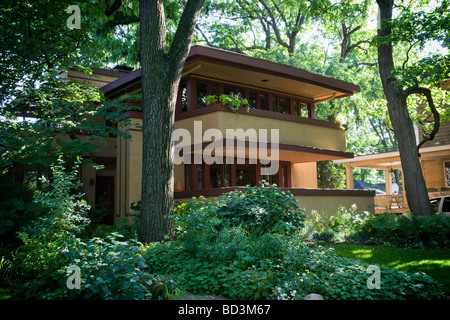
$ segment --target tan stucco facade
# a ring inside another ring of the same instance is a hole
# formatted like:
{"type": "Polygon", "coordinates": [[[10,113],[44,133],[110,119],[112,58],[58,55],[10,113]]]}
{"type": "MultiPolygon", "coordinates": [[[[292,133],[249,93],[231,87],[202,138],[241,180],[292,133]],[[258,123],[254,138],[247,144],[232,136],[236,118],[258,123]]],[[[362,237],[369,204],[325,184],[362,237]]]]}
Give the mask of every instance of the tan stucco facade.
{"type": "Polygon", "coordinates": [[[271,129],[278,129],[279,137],[278,143],[283,144],[301,146],[310,146],[315,148],[342,151],[346,151],[345,132],[342,128],[319,126],[313,124],[288,121],[270,118],[256,117],[248,114],[218,111],[211,113],[176,121],[175,128],[183,128],[188,130],[192,137],[194,137],[194,128],[195,122],[201,123],[202,133],[202,141],[207,142],[203,136],[204,132],[210,129],[219,129],[223,137],[227,137],[227,130],[236,133],[235,137],[239,140],[253,140],[250,134],[253,130],[258,134],[257,138],[262,137],[259,134],[260,130],[267,130],[267,138],[269,143],[271,139],[271,129]]]}

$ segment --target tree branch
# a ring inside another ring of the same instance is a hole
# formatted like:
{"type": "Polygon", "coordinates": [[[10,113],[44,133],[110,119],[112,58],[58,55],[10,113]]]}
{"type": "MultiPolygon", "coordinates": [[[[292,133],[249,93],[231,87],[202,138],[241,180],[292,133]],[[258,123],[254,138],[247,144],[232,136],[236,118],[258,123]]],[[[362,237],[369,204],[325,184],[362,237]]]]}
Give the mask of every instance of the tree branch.
{"type": "Polygon", "coordinates": [[[435,136],[438,132],[440,127],[440,117],[439,113],[436,108],[432,97],[431,90],[427,88],[421,87],[410,87],[406,89],[405,88],[404,92],[407,98],[409,95],[416,94],[420,94],[425,95],[428,104],[434,117],[434,127],[432,131],[429,136],[424,136],[423,140],[418,144],[417,149],[421,149],[420,148],[425,142],[433,140],[435,136]]]}
{"type": "Polygon", "coordinates": [[[181,17],[171,46],[168,54],[169,60],[173,63],[169,64],[172,66],[171,71],[177,73],[181,73],[182,68],[185,60],[189,52],[189,48],[191,43],[195,27],[202,8],[205,0],[188,0],[185,6],[183,13],[181,17]]]}
{"type": "Polygon", "coordinates": [[[268,21],[274,31],[277,41],[280,45],[289,49],[289,44],[284,41],[281,36],[280,32],[276,23],[276,20],[271,9],[268,6],[263,0],[259,0],[259,1],[261,4],[266,10],[270,17],[271,21],[271,22],[268,21]]]}
{"type": "Polygon", "coordinates": [[[122,0],[115,0],[113,4],[110,7],[108,0],[105,0],[106,7],[105,12],[105,13],[108,17],[110,16],[120,8],[122,4],[122,0]]]}

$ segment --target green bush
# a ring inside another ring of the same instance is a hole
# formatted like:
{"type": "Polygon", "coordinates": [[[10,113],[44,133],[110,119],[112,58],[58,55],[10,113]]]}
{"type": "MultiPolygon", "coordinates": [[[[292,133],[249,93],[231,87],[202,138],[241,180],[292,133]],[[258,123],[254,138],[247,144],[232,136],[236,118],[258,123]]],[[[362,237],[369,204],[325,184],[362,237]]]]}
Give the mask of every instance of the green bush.
{"type": "Polygon", "coordinates": [[[450,218],[442,214],[437,214],[430,216],[414,216],[410,214],[397,215],[386,213],[377,215],[366,212],[358,212],[354,210],[344,208],[340,208],[335,216],[327,217],[323,217],[316,213],[309,219],[305,222],[305,226],[300,233],[302,238],[306,240],[327,242],[343,242],[373,244],[386,244],[399,246],[420,247],[436,247],[447,248],[450,244],[450,218]]]}
{"type": "MultiPolygon", "coordinates": [[[[266,233],[270,233],[291,234],[296,232],[303,226],[304,216],[303,210],[298,207],[296,199],[288,192],[282,191],[274,185],[270,185],[264,181],[261,181],[262,187],[249,187],[244,190],[237,190],[223,194],[217,199],[206,202],[204,198],[194,199],[192,202],[179,205],[175,210],[175,215],[173,216],[177,221],[177,231],[182,232],[191,228],[201,228],[198,230],[203,230],[203,228],[219,228],[224,226],[233,227],[241,227],[253,234],[260,235],[266,233]],[[202,217],[202,224],[201,225],[196,221],[197,217],[202,217]],[[202,216],[207,216],[209,221],[204,220],[202,216]]],[[[194,234],[191,241],[198,242],[195,239],[198,235],[194,234]]]]}
{"type": "MultiPolygon", "coordinates": [[[[218,201],[195,200],[179,206],[175,218],[175,225],[178,231],[176,240],[146,245],[144,256],[152,273],[166,276],[174,280],[179,287],[196,294],[225,296],[234,299],[303,299],[307,294],[316,293],[323,295],[327,299],[438,299],[442,296],[441,286],[431,278],[423,274],[411,274],[389,270],[381,266],[381,289],[369,289],[366,284],[369,277],[368,265],[352,260],[338,257],[333,250],[309,246],[295,233],[274,232],[276,223],[265,229],[258,225],[261,220],[251,218],[254,214],[246,215],[236,202],[250,210],[257,207],[264,208],[268,201],[258,192],[252,193],[248,198],[240,192],[234,192],[224,196],[218,201]],[[232,213],[236,213],[237,217],[232,217],[232,213]]],[[[340,233],[342,237],[351,235],[359,230],[370,217],[365,215],[361,220],[354,211],[338,219],[331,219],[332,223],[323,226],[327,231],[340,233]],[[355,226],[346,227],[351,221],[355,226]]]]}
{"type": "Polygon", "coordinates": [[[0,175],[0,242],[1,246],[0,251],[0,255],[3,255],[3,249],[6,255],[7,252],[14,249],[19,243],[16,234],[19,230],[44,213],[43,208],[38,204],[33,202],[33,189],[27,185],[14,181],[13,175],[9,173],[2,173],[0,175]]]}
{"type": "Polygon", "coordinates": [[[40,217],[20,232],[19,236],[23,243],[14,251],[12,260],[1,264],[6,266],[1,271],[9,286],[18,297],[29,299],[147,299],[152,297],[152,286],[153,276],[148,272],[146,263],[141,254],[142,250],[136,241],[123,241],[123,236],[116,234],[105,235],[101,238],[90,238],[83,240],[80,236],[85,230],[89,223],[87,216],[89,207],[83,199],[81,194],[73,193],[79,186],[76,167],[69,171],[64,170],[64,164],[61,160],[58,165],[52,167],[53,179],[49,184],[49,189],[35,194],[34,201],[46,209],[46,214],[40,217]],[[69,266],[76,266],[81,269],[81,288],[69,290],[66,283],[68,278],[66,273],[69,266]]]}
{"type": "Polygon", "coordinates": [[[58,271],[60,282],[59,290],[54,294],[56,298],[77,299],[125,300],[144,299],[151,299],[154,276],[148,272],[148,268],[145,260],[142,256],[142,250],[139,243],[128,241],[123,241],[123,236],[114,233],[104,238],[92,238],[83,243],[79,238],[74,245],[64,255],[67,265],[58,271]],[[68,277],[66,273],[68,265],[77,266],[81,271],[80,289],[68,289],[66,285],[68,277]]]}
{"type": "Polygon", "coordinates": [[[65,263],[63,256],[70,246],[72,236],[80,234],[89,221],[86,217],[89,207],[80,194],[72,193],[80,186],[77,177],[77,165],[70,171],[64,170],[64,163],[60,157],[58,165],[52,166],[53,180],[48,190],[35,193],[33,201],[39,206],[45,209],[45,213],[23,228],[18,234],[23,244],[14,251],[12,261],[9,268],[3,271],[6,275],[7,280],[17,294],[26,298],[45,298],[58,288],[58,271],[65,263]]]}
{"type": "MultiPolygon", "coordinates": [[[[296,238],[270,234],[255,236],[243,233],[247,236],[237,235],[241,240],[241,247],[232,242],[230,251],[224,252],[219,259],[218,248],[227,248],[227,237],[222,237],[213,242],[203,243],[201,248],[195,254],[185,249],[183,242],[175,241],[148,244],[144,256],[152,272],[173,278],[180,287],[195,294],[226,296],[232,299],[302,299],[310,293],[317,293],[330,300],[367,300],[440,299],[443,293],[441,285],[423,273],[408,273],[391,270],[380,266],[381,276],[380,289],[368,289],[367,282],[370,274],[368,265],[354,260],[338,257],[332,249],[308,246],[296,238]],[[278,243],[278,247],[269,247],[274,243],[278,243]]],[[[228,231],[228,236],[234,232],[228,231]]]]}

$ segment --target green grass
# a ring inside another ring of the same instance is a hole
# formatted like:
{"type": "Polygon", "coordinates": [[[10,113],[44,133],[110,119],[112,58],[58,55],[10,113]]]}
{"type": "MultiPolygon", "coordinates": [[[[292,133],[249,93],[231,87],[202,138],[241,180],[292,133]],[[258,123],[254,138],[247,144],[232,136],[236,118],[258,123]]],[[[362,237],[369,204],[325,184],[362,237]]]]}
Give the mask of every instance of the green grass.
{"type": "Polygon", "coordinates": [[[376,246],[368,246],[356,245],[340,244],[332,246],[337,255],[361,261],[368,264],[376,264],[384,266],[394,270],[398,270],[408,272],[423,272],[432,277],[437,281],[443,284],[446,294],[450,294],[450,250],[442,249],[416,249],[376,246]]]}

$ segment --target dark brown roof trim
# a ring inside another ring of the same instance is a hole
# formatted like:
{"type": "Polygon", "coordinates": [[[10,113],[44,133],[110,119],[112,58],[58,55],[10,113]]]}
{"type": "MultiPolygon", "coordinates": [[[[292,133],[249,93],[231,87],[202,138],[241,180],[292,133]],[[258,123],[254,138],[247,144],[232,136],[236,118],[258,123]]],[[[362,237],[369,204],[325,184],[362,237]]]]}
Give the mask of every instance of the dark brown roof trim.
{"type": "Polygon", "coordinates": [[[309,83],[351,95],[360,91],[360,86],[351,83],[314,72],[275,62],[253,57],[246,55],[225,50],[197,45],[192,47],[186,60],[186,64],[200,60],[229,65],[233,65],[236,67],[258,71],[309,83]]]}
{"type": "MultiPolygon", "coordinates": [[[[313,84],[319,86],[351,95],[360,91],[360,86],[334,78],[317,73],[294,67],[261,59],[252,57],[246,55],[224,50],[202,46],[192,46],[186,61],[185,65],[199,60],[213,62],[271,74],[313,84]]],[[[135,89],[140,86],[141,76],[141,69],[138,69],[105,86],[101,89],[107,97],[111,98],[119,96],[131,88],[135,89]]]]}
{"type": "Polygon", "coordinates": [[[128,74],[127,72],[124,72],[112,70],[100,68],[95,68],[96,67],[92,68],[92,70],[93,73],[98,74],[115,77],[119,77],[120,78],[128,74]]]}
{"type": "Polygon", "coordinates": [[[106,85],[99,89],[104,92],[106,96],[111,99],[120,96],[125,93],[138,89],[141,85],[141,69],[138,69],[106,85]]]}

